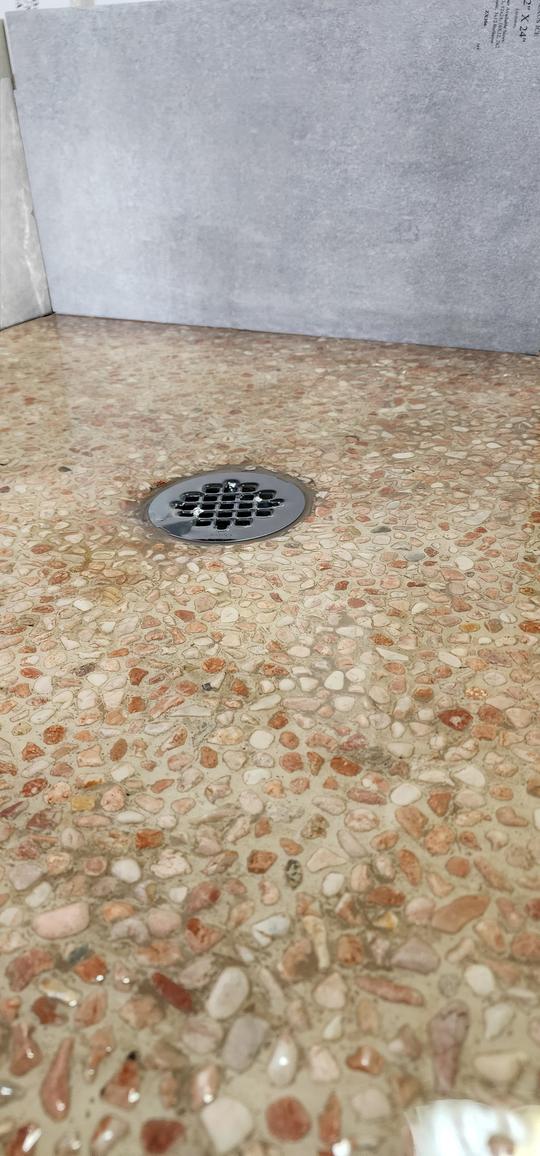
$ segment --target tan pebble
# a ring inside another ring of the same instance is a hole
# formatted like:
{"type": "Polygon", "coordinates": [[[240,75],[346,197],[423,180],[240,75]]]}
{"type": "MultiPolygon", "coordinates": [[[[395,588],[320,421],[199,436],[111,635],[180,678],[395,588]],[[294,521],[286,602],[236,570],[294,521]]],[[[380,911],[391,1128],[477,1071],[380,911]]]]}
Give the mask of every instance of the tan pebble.
{"type": "Polygon", "coordinates": [[[133,1028],[139,1030],[148,1027],[152,1027],[161,1022],[164,1016],[164,1012],[155,999],[149,995],[141,995],[130,997],[120,1010],[120,1017],[133,1028]]]}
{"type": "Polygon", "coordinates": [[[383,1070],[384,1064],[384,1059],[377,1049],[369,1045],[363,1045],[356,1050],[353,1054],[347,1056],[346,1062],[348,1067],[353,1070],[366,1072],[372,1075],[378,1075],[383,1070]]]}
{"type": "Polygon", "coordinates": [[[68,1038],[61,1043],[53,1059],[41,1086],[40,1097],[44,1109],[51,1118],[57,1120],[63,1119],[67,1115],[70,1105],[70,1066],[74,1043],[73,1038],[68,1038]]]}
{"type": "Polygon", "coordinates": [[[308,870],[314,873],[335,866],[340,866],[346,862],[345,856],[337,852],[325,847],[321,847],[311,855],[306,865],[308,870]]]}
{"type": "Polygon", "coordinates": [[[11,1027],[10,1048],[10,1058],[9,1069],[12,1075],[19,1077],[24,1075],[40,1064],[43,1058],[43,1054],[39,1045],[33,1038],[32,1028],[22,1022],[17,1022],[11,1027]]]}
{"type": "Polygon", "coordinates": [[[249,853],[247,864],[247,868],[250,873],[255,874],[262,874],[269,870],[269,869],[276,860],[277,856],[274,852],[259,850],[254,850],[249,853]]]}
{"type": "Polygon", "coordinates": [[[89,1027],[101,1021],[105,1016],[107,1009],[107,994],[103,991],[96,991],[91,993],[83,999],[75,1014],[74,1022],[76,1027],[89,1027]]]}
{"type": "Polygon", "coordinates": [[[431,922],[435,906],[434,901],[426,896],[419,896],[410,901],[406,906],[405,911],[406,918],[409,923],[420,926],[425,925],[431,922]]]}
{"type": "Polygon", "coordinates": [[[511,1051],[479,1055],[475,1057],[474,1066],[479,1075],[489,1084],[507,1087],[514,1085],[528,1060],[526,1052],[511,1051]]]}
{"type": "Polygon", "coordinates": [[[151,935],[157,938],[166,937],[179,930],[182,924],[182,920],[179,914],[173,910],[164,906],[156,908],[149,912],[147,919],[147,923],[148,929],[151,935]]]}
{"type": "Polygon", "coordinates": [[[438,909],[434,914],[431,923],[436,929],[449,933],[456,933],[473,920],[483,915],[490,902],[489,897],[478,895],[468,895],[453,900],[446,906],[438,909]]]}
{"type": "Polygon", "coordinates": [[[513,957],[521,961],[535,963],[540,963],[540,934],[531,932],[524,931],[515,936],[512,942],[511,949],[513,957]]]}
{"type": "Polygon", "coordinates": [[[431,945],[419,937],[413,936],[399,947],[392,959],[393,966],[425,974],[429,974],[439,967],[440,959],[431,945]]]}
{"type": "Polygon", "coordinates": [[[425,1002],[424,996],[418,990],[405,985],[397,984],[387,979],[365,976],[358,976],[355,981],[360,988],[373,994],[384,1000],[395,1003],[401,1003],[413,1006],[423,1006],[425,1002]]]}
{"type": "Polygon", "coordinates": [[[135,1059],[127,1058],[106,1084],[101,1094],[105,1100],[118,1107],[125,1108],[133,1107],[140,1100],[140,1076],[138,1063],[135,1059]]]}

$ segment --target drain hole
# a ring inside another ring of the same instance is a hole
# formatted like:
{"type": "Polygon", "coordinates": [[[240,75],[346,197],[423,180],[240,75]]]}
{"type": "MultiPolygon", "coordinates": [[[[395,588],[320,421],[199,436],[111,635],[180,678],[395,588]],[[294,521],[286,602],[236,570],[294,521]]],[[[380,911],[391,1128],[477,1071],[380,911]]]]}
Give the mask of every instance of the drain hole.
{"type": "Polygon", "coordinates": [[[264,470],[245,471],[239,466],[238,473],[227,475],[224,470],[212,472],[172,483],[149,500],[147,508],[150,522],[179,538],[191,539],[200,545],[211,542],[224,544],[232,541],[249,542],[270,537],[277,531],[286,529],[300,519],[306,508],[308,501],[300,483],[264,470]]]}

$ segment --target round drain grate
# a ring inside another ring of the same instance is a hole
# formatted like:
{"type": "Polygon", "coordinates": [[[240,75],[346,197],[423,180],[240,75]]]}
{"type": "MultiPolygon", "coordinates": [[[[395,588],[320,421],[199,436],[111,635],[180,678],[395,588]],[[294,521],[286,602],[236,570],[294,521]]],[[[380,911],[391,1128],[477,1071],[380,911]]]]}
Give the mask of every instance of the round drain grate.
{"type": "Polygon", "coordinates": [[[146,504],[146,516],[154,526],[174,536],[201,544],[243,542],[265,538],[288,529],[308,512],[310,507],[309,493],[302,483],[286,476],[260,469],[238,469],[229,467],[175,481],[156,492],[146,504]]]}

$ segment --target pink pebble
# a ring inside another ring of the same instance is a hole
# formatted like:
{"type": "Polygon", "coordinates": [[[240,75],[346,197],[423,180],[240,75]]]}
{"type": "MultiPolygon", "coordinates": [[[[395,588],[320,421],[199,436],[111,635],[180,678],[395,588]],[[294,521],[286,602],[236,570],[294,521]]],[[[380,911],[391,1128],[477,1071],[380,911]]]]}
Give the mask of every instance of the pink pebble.
{"type": "Polygon", "coordinates": [[[88,903],[81,901],[42,913],[35,917],[32,925],[35,932],[42,938],[50,940],[65,938],[77,934],[86,929],[89,923],[89,912],[88,903]]]}

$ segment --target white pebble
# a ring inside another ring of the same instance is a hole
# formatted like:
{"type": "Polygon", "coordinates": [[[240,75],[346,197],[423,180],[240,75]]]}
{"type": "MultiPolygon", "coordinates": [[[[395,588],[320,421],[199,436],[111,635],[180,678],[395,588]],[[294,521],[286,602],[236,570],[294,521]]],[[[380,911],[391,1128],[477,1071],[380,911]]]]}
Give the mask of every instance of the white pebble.
{"type": "Polygon", "coordinates": [[[349,695],[338,695],[334,701],[335,709],[341,713],[348,713],[356,706],[357,700],[353,697],[349,695]]]}
{"type": "Polygon", "coordinates": [[[265,750],[272,745],[275,736],[269,731],[259,729],[254,731],[250,737],[250,745],[259,750],[265,750]]]}
{"type": "Polygon", "coordinates": [[[456,772],[455,777],[467,786],[473,788],[482,788],[485,784],[485,776],[481,770],[472,764],[471,764],[456,772]]]}
{"type": "Polygon", "coordinates": [[[253,786],[257,785],[261,782],[266,781],[270,776],[270,771],[265,768],[256,767],[248,770],[244,772],[243,777],[244,782],[249,786],[253,786]]]}
{"type": "Polygon", "coordinates": [[[23,921],[23,913],[20,907],[11,906],[3,909],[0,913],[0,924],[4,927],[12,928],[19,926],[23,921]]]}
{"type": "Polygon", "coordinates": [[[38,863],[30,861],[16,863],[16,865],[8,871],[8,877],[12,885],[16,891],[23,891],[32,886],[40,879],[43,874],[43,869],[38,863]]]}
{"type": "Polygon", "coordinates": [[[141,877],[141,871],[138,863],[133,858],[122,858],[117,860],[112,864],[111,873],[118,879],[128,884],[138,882],[141,877]]]}
{"type": "Polygon", "coordinates": [[[257,815],[264,809],[264,805],[260,798],[253,792],[249,791],[244,791],[240,793],[238,800],[243,811],[251,815],[257,815]]]}
{"type": "Polygon", "coordinates": [[[187,895],[188,889],[184,886],[180,886],[171,888],[168,893],[169,899],[173,902],[179,905],[183,903],[187,895]]]}
{"type": "Polygon", "coordinates": [[[308,1054],[311,1078],[317,1083],[323,1083],[336,1081],[339,1077],[340,1071],[337,1063],[330,1050],[319,1045],[313,1045],[309,1050],[308,1054]]]}
{"type": "Polygon", "coordinates": [[[202,1109],[201,1114],[202,1121],[218,1155],[223,1156],[237,1148],[250,1134],[253,1128],[253,1118],[248,1108],[237,1100],[224,1096],[220,1096],[202,1109]]]}
{"type": "Polygon", "coordinates": [[[27,905],[33,909],[43,906],[51,899],[54,893],[51,885],[47,882],[43,881],[29,893],[25,901],[27,905]]]}
{"type": "Polygon", "coordinates": [[[407,806],[417,801],[421,796],[421,792],[414,784],[408,783],[403,783],[398,786],[392,791],[390,796],[392,803],[401,806],[407,806]]]}
{"type": "Polygon", "coordinates": [[[323,1030],[322,1035],[323,1039],[330,1041],[334,1041],[340,1039],[343,1033],[343,1017],[341,1014],[337,1014],[330,1020],[323,1030]]]}
{"type": "Polygon", "coordinates": [[[391,1109],[390,1102],[388,1098],[383,1092],[376,1088],[372,1087],[354,1096],[352,1100],[352,1106],[355,1113],[365,1119],[375,1119],[384,1118],[390,1115],[391,1109]]]}
{"type": "Polygon", "coordinates": [[[503,1003],[499,1003],[486,1008],[484,1013],[485,1031],[485,1037],[487,1041],[495,1038],[500,1035],[511,1022],[515,1015],[515,1009],[511,1004],[503,1003]]]}
{"type": "Polygon", "coordinates": [[[277,1041],[270,1058],[267,1069],[269,1079],[272,1084],[279,1087],[285,1087],[292,1083],[296,1074],[298,1063],[298,1049],[294,1040],[288,1033],[284,1033],[277,1041]]]}
{"type": "Polygon", "coordinates": [[[150,869],[157,878],[164,879],[172,878],[183,874],[190,873],[191,869],[185,857],[181,853],[168,848],[161,855],[157,863],[153,864],[150,869]]]}
{"type": "Polygon", "coordinates": [[[244,971],[237,967],[231,966],[224,969],[218,977],[209,995],[206,1007],[209,1015],[215,1020],[224,1020],[235,1014],[240,1008],[249,994],[250,988],[249,982],[244,971]]]}
{"type": "Polygon", "coordinates": [[[254,925],[253,929],[253,935],[257,942],[264,946],[268,945],[272,939],[285,936],[290,926],[290,918],[282,914],[275,914],[266,919],[261,921],[254,925]]]}
{"type": "Polygon", "coordinates": [[[220,617],[221,622],[229,625],[236,622],[239,617],[239,612],[237,608],[231,605],[230,606],[226,606],[222,609],[220,617]]]}
{"type": "Polygon", "coordinates": [[[479,964],[473,964],[466,968],[465,973],[466,982],[477,995],[484,996],[490,995],[495,989],[495,980],[492,972],[487,966],[479,964]]]}
{"type": "Polygon", "coordinates": [[[333,897],[340,893],[345,883],[345,878],[343,874],[336,872],[331,872],[323,879],[322,890],[323,894],[327,897],[333,897]]]}

